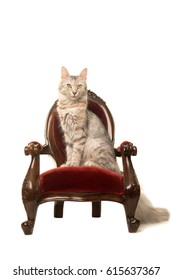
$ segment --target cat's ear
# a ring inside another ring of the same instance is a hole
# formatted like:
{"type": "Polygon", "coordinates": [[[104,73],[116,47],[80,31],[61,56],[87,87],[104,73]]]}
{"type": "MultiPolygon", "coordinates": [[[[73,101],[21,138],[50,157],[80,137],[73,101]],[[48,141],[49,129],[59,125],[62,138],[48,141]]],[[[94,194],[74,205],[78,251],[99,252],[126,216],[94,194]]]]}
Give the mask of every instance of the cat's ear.
{"type": "Polygon", "coordinates": [[[69,76],[69,74],[67,70],[64,66],[62,66],[61,71],[61,78],[63,79],[67,79],[69,76]]]}
{"type": "Polygon", "coordinates": [[[85,68],[85,70],[84,68],[80,74],[80,76],[82,79],[86,79],[87,77],[87,68],[85,68]]]}

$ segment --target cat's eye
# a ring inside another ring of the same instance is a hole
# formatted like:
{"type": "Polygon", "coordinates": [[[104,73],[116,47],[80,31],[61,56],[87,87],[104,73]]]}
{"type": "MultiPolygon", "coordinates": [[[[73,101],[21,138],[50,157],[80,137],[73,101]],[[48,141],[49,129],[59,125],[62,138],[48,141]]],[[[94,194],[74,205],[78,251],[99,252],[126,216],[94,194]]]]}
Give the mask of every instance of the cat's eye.
{"type": "Polygon", "coordinates": [[[71,84],[67,84],[67,87],[71,88],[72,87],[71,84]]]}
{"type": "Polygon", "coordinates": [[[80,88],[84,85],[80,84],[79,83],[78,88],[80,88]]]}

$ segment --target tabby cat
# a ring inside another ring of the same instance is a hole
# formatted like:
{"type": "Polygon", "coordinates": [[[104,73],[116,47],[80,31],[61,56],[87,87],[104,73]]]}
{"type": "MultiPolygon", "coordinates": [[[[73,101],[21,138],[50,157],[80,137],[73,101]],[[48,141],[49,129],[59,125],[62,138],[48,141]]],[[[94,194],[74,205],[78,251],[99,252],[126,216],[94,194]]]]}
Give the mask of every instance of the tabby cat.
{"type": "Polygon", "coordinates": [[[61,81],[59,87],[59,97],[58,104],[57,108],[60,119],[61,126],[64,133],[64,138],[66,146],[66,150],[67,162],[62,166],[94,166],[104,168],[115,172],[120,173],[118,165],[116,161],[112,142],[103,124],[97,116],[93,113],[87,109],[88,98],[86,81],[87,77],[87,69],[85,69],[77,76],[71,76],[65,67],[62,67],[61,72],[61,81]]]}
{"type": "MultiPolygon", "coordinates": [[[[61,72],[61,81],[59,87],[59,97],[57,109],[60,119],[61,126],[64,133],[64,138],[66,146],[66,150],[67,162],[61,166],[94,166],[104,168],[121,174],[120,170],[116,161],[112,142],[103,124],[97,116],[87,109],[88,100],[86,78],[87,80],[87,69],[85,69],[77,76],[71,76],[65,67],[62,67],[61,72]]],[[[142,191],[136,211],[136,217],[143,223],[152,223],[165,221],[169,219],[169,213],[167,209],[159,208],[154,208],[143,192],[142,191]]]]}

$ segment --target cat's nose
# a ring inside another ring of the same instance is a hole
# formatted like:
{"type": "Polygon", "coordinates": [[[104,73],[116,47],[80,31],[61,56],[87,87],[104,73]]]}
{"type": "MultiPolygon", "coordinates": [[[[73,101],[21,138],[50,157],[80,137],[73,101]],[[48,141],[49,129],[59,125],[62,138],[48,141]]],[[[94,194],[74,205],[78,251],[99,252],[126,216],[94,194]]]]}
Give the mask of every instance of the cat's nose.
{"type": "Polygon", "coordinates": [[[74,97],[77,93],[77,91],[73,92],[73,93],[74,97]]]}

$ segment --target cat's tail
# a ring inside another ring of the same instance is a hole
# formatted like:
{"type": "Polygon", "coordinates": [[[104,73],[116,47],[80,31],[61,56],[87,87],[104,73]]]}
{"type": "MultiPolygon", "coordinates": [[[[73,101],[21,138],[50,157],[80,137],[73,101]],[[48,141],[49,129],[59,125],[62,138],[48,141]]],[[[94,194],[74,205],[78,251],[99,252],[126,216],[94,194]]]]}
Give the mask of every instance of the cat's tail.
{"type": "Polygon", "coordinates": [[[149,200],[143,192],[142,192],[140,196],[140,197],[136,211],[136,215],[135,213],[136,218],[138,218],[142,224],[154,223],[158,223],[169,220],[170,215],[167,209],[163,208],[154,208],[150,201],[149,200]]]}

